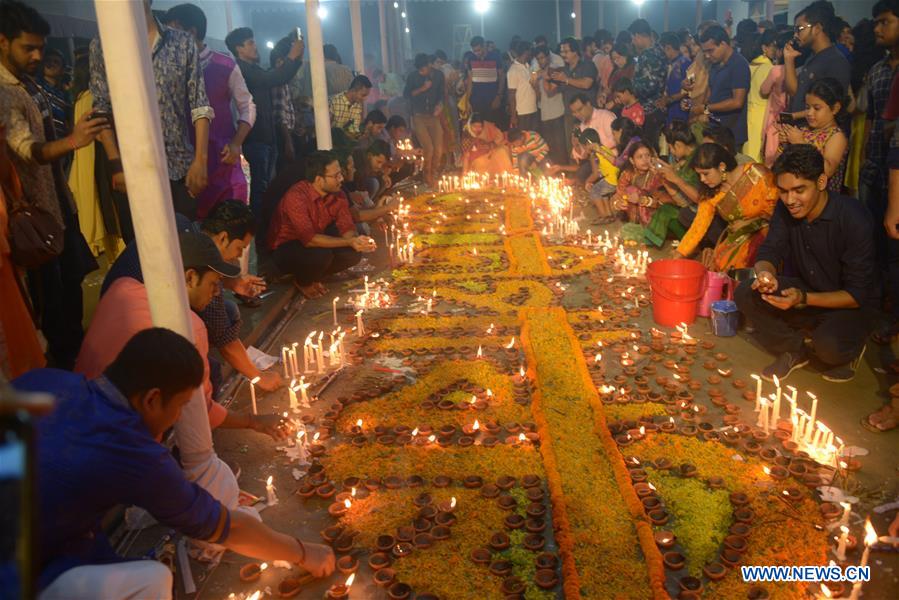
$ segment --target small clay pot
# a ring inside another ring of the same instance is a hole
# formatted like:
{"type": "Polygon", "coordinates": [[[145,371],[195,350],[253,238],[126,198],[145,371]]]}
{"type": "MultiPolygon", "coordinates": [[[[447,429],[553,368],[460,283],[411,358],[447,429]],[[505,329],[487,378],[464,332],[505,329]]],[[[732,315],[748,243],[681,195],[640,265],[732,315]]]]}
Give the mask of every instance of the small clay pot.
{"type": "Polygon", "coordinates": [[[395,544],[391,551],[392,556],[396,559],[402,558],[408,555],[412,552],[413,548],[412,544],[408,542],[400,542],[395,544]]]}
{"type": "Polygon", "coordinates": [[[524,527],[525,523],[525,517],[518,514],[514,514],[507,515],[504,519],[504,525],[509,529],[515,530],[524,527]]]}
{"type": "Polygon", "coordinates": [[[342,574],[348,575],[356,571],[359,565],[358,559],[350,555],[343,555],[337,561],[337,568],[342,574]]]}
{"type": "Polygon", "coordinates": [[[676,536],[672,532],[668,531],[654,531],[654,537],[655,541],[658,547],[663,549],[667,549],[673,546],[676,541],[676,536]]]}
{"type": "Polygon", "coordinates": [[[746,523],[751,523],[754,518],[754,512],[751,508],[745,507],[741,507],[733,510],[733,516],[736,521],[746,523]]]}
{"type": "Polygon", "coordinates": [[[720,554],[720,561],[726,566],[730,568],[734,567],[738,564],[740,560],[742,555],[738,552],[734,550],[727,548],[723,548],[720,554]]]}
{"type": "Polygon", "coordinates": [[[471,489],[475,489],[481,487],[483,484],[483,479],[479,476],[472,475],[464,478],[463,483],[464,487],[471,489]]]}
{"type": "Polygon", "coordinates": [[[510,543],[510,540],[509,536],[501,532],[497,532],[492,535],[489,543],[492,548],[497,551],[502,551],[509,547],[510,543]]]}
{"type": "Polygon", "coordinates": [[[541,483],[541,478],[536,475],[529,474],[523,476],[521,482],[523,487],[528,488],[539,486],[541,483]]]}
{"type": "Polygon", "coordinates": [[[533,551],[542,550],[544,547],[546,542],[544,537],[539,534],[529,534],[525,536],[523,543],[526,549],[533,551]]]}
{"type": "Polygon", "coordinates": [[[245,565],[240,569],[239,574],[241,581],[246,582],[252,582],[256,581],[260,578],[262,570],[261,569],[261,564],[253,562],[245,565]]]}
{"type": "Polygon", "coordinates": [[[539,518],[530,518],[526,520],[525,525],[526,530],[531,533],[542,533],[546,528],[546,524],[545,519],[539,518]]]}
{"type": "Polygon", "coordinates": [[[416,549],[426,549],[430,548],[434,544],[434,540],[433,536],[429,533],[418,533],[413,539],[413,543],[416,549]]]}
{"type": "Polygon", "coordinates": [[[480,491],[481,496],[485,498],[494,498],[500,495],[500,491],[501,491],[497,485],[490,483],[483,485],[480,491]]]}
{"type": "Polygon", "coordinates": [[[501,587],[502,592],[507,596],[516,596],[522,594],[525,589],[525,583],[517,577],[512,576],[505,579],[504,580],[501,587]]]}
{"type": "Polygon", "coordinates": [[[738,536],[746,538],[750,535],[752,528],[750,524],[738,522],[731,525],[729,529],[729,534],[738,536]]]}
{"type": "MultiPolygon", "coordinates": [[[[411,542],[414,537],[415,533],[414,527],[406,525],[408,526],[399,526],[396,531],[396,542],[411,542]]],[[[389,547],[392,549],[393,544],[389,547]]]]}
{"type": "Polygon", "coordinates": [[[497,576],[502,577],[506,576],[510,574],[512,570],[512,562],[505,560],[497,560],[490,563],[489,569],[492,574],[497,576]]]}
{"type": "Polygon", "coordinates": [[[686,562],[686,559],[683,554],[675,551],[670,551],[663,554],[663,560],[665,567],[671,570],[679,570],[683,568],[686,562]]]}
{"type": "Polygon", "coordinates": [[[663,525],[667,523],[670,517],[667,511],[661,508],[647,512],[647,516],[653,524],[658,526],[663,525]]]}
{"type": "Polygon", "coordinates": [[[710,580],[715,581],[723,579],[727,575],[727,570],[725,566],[718,562],[713,562],[703,566],[703,572],[710,580]]]}
{"type": "Polygon", "coordinates": [[[434,521],[436,525],[449,526],[456,522],[457,518],[453,513],[449,512],[445,512],[441,511],[436,514],[434,521]]]}
{"type": "Polygon", "coordinates": [[[559,582],[559,578],[554,569],[539,569],[535,572],[534,579],[536,585],[542,589],[546,590],[554,588],[559,582]]]}
{"type": "Polygon", "coordinates": [[[740,536],[732,535],[725,536],[724,543],[725,547],[733,550],[741,554],[745,552],[748,548],[748,543],[746,539],[740,536]]]}
{"type": "Polygon", "coordinates": [[[741,507],[746,505],[750,502],[748,495],[742,492],[732,492],[729,497],[732,505],[736,507],[741,507]]]}
{"type": "Polygon", "coordinates": [[[384,587],[390,586],[394,581],[396,574],[393,568],[386,567],[376,571],[373,576],[373,579],[377,585],[384,587]]]}
{"type": "Polygon", "coordinates": [[[448,539],[451,534],[451,529],[446,526],[436,526],[430,530],[430,534],[433,539],[438,541],[448,539]]]}
{"type": "Polygon", "coordinates": [[[499,497],[497,502],[501,509],[506,510],[513,510],[517,505],[517,501],[514,497],[505,495],[499,497]]]}
{"type": "Polygon", "coordinates": [[[281,598],[291,598],[297,595],[302,589],[302,582],[300,578],[287,576],[278,585],[278,596],[281,598]]]}
{"type": "Polygon", "coordinates": [[[336,525],[334,526],[330,526],[321,531],[320,534],[326,543],[333,543],[340,536],[343,531],[343,526],[336,525]]]}
{"type": "Polygon", "coordinates": [[[368,560],[369,567],[374,571],[377,571],[387,567],[391,564],[390,557],[385,552],[376,552],[371,555],[368,560]]]}
{"type": "MultiPolygon", "coordinates": [[[[767,600],[770,596],[769,592],[764,588],[760,586],[752,586],[747,593],[747,600],[767,600]]],[[[836,593],[833,597],[839,597],[836,593]]]]}
{"type": "Polygon", "coordinates": [[[545,552],[538,555],[535,559],[535,563],[538,569],[544,569],[555,570],[559,564],[559,558],[554,554],[549,552],[545,552]]]}
{"type": "Polygon", "coordinates": [[[471,559],[475,564],[484,565],[490,564],[491,560],[491,551],[486,548],[476,548],[471,551],[470,556],[471,559]]]}
{"type": "Polygon", "coordinates": [[[684,576],[678,581],[680,589],[688,594],[692,597],[699,597],[699,596],[703,590],[703,586],[702,582],[699,578],[692,576],[684,576]]]}
{"type": "Polygon", "coordinates": [[[496,486],[501,490],[508,490],[515,486],[516,482],[516,478],[509,476],[501,476],[496,482],[496,486]]]}
{"type": "Polygon", "coordinates": [[[395,537],[390,535],[381,535],[376,538],[375,544],[377,549],[381,552],[390,552],[397,541],[395,537]]]}

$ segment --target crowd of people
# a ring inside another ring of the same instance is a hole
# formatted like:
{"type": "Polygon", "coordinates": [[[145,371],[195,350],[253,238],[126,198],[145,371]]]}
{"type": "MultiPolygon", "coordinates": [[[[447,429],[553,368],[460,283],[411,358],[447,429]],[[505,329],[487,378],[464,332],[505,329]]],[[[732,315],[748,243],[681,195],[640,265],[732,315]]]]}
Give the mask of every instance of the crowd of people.
{"type": "MultiPolygon", "coordinates": [[[[240,302],[254,307],[267,282],[246,271],[247,250],[253,246],[268,277],[285,277],[310,299],[326,293],[325,281],[359,265],[376,247],[374,232],[397,206],[393,192],[412,182],[433,189],[441,174],[459,170],[561,177],[569,182],[592,227],[622,221],[622,237],[701,261],[708,269],[742,276],[735,298],[758,342],[775,356],[762,375],[782,380],[815,358],[826,380],[851,381],[870,340],[888,344],[899,335],[899,90],[899,0],[879,0],[868,18],[852,27],[837,16],[830,1],[818,0],[801,9],[791,26],[747,19],[735,25],[704,21],[695,31],[656,32],[641,18],[616,35],[606,30],[551,46],[545,36],[512,39],[505,53],[478,35],[458,62],[441,50],[416,55],[403,77],[371,67],[353,74],[331,44],[324,47],[332,151],[315,150],[311,74],[303,41],[295,32],[276,42],[264,67],[252,29],[242,27],[227,33],[227,54],[206,46],[206,16],[196,5],[183,4],[159,14],[144,0],[167,166],[194,333],[193,343],[153,326],[128,203],[141,193],[126,184],[100,39],[70,56],[46,46],[51,27],[35,10],[16,0],[1,0],[0,19],[0,369],[19,389],[50,391],[67,401],[40,429],[42,510],[67,520],[43,522],[42,597],[62,597],[75,586],[89,591],[108,584],[113,572],[93,565],[109,547],[86,538],[103,512],[118,504],[141,503],[160,520],[189,534],[260,558],[292,560],[321,575],[334,569],[331,550],[285,536],[227,509],[196,484],[188,483],[158,439],[174,423],[192,388],[202,387],[211,427],[247,428],[282,439],[290,428],[279,416],[236,413],[216,403],[223,362],[270,392],[285,384],[276,371],[259,371],[240,338],[240,302]],[[89,455],[118,470],[114,486],[95,485],[91,467],[74,448],[100,433],[111,436],[105,451],[89,455]],[[103,254],[108,267],[98,304],[85,333],[83,282],[103,254]],[[113,451],[120,438],[143,467],[127,464],[113,451]]],[[[133,563],[123,586],[147,586],[133,593],[163,598],[168,579],[146,564],[133,563]]],[[[887,431],[899,425],[899,399],[861,421],[870,431],[887,431]]]]}

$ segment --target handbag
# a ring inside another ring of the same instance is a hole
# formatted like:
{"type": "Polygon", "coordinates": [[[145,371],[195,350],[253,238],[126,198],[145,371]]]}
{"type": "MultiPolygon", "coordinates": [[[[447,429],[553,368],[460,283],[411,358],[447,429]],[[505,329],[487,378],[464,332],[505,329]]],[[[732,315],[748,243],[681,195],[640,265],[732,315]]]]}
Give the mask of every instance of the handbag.
{"type": "Polygon", "coordinates": [[[11,188],[9,195],[9,241],[11,258],[14,263],[27,269],[33,269],[38,267],[61,254],[64,246],[64,232],[62,226],[54,215],[42,208],[21,203],[22,193],[21,185],[15,171],[11,171],[9,184],[11,188]]]}

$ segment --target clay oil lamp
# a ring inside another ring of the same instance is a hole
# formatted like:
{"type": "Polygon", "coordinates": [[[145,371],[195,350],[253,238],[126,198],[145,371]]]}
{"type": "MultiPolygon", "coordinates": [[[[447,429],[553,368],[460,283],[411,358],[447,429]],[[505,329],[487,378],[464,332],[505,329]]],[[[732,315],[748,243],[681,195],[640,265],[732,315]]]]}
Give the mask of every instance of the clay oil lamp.
{"type": "Polygon", "coordinates": [[[507,549],[510,545],[510,539],[508,535],[502,532],[497,532],[492,535],[489,541],[489,544],[492,549],[496,551],[501,551],[507,549]]]}
{"type": "Polygon", "coordinates": [[[485,436],[481,441],[481,445],[486,448],[492,448],[499,444],[499,440],[497,437],[490,435],[492,436],[485,436]]]}
{"type": "Polygon", "coordinates": [[[545,494],[542,488],[528,488],[526,491],[526,496],[530,502],[542,502],[545,496],[545,494]]]}
{"type": "Polygon", "coordinates": [[[387,535],[381,535],[376,538],[375,544],[378,551],[383,552],[387,552],[391,551],[397,540],[393,536],[387,535]]]}
{"type": "Polygon", "coordinates": [[[511,562],[506,560],[497,560],[490,563],[489,569],[492,574],[500,577],[504,577],[510,574],[513,566],[511,562]]]}
{"type": "Polygon", "coordinates": [[[696,577],[688,575],[680,578],[678,583],[681,590],[680,598],[698,598],[701,594],[703,590],[703,585],[701,580],[696,577]]]}
{"type": "Polygon", "coordinates": [[[327,593],[327,598],[330,600],[343,600],[348,598],[350,588],[355,578],[355,573],[351,573],[344,583],[333,584],[329,589],[327,593]]]}
{"type": "Polygon", "coordinates": [[[547,590],[554,588],[559,582],[559,578],[554,569],[538,569],[535,574],[535,584],[542,589],[547,590]]]}
{"type": "Polygon", "coordinates": [[[798,503],[802,501],[803,497],[801,491],[796,487],[788,487],[781,491],[783,498],[789,502],[794,503],[798,503]]]}
{"type": "Polygon", "coordinates": [[[759,454],[761,459],[767,462],[773,462],[777,458],[778,454],[777,450],[774,448],[763,448],[759,454]]]}
{"type": "Polygon", "coordinates": [[[434,544],[434,539],[431,534],[426,532],[427,533],[420,533],[415,536],[413,540],[413,544],[415,548],[421,550],[430,548],[434,544]]]}
{"type": "Polygon", "coordinates": [[[392,600],[407,600],[411,597],[412,590],[411,586],[408,584],[400,582],[394,582],[388,589],[388,597],[392,600]]]}
{"type": "Polygon", "coordinates": [[[384,477],[383,482],[384,486],[388,489],[400,489],[403,485],[403,481],[400,477],[396,476],[389,476],[385,478],[384,477]]]}
{"type": "Polygon", "coordinates": [[[240,569],[239,574],[241,581],[246,582],[252,582],[256,581],[261,577],[261,573],[268,567],[267,563],[257,563],[253,562],[245,565],[240,569]]]}
{"type": "Polygon", "coordinates": [[[733,535],[727,535],[724,540],[724,546],[741,554],[745,553],[748,548],[748,542],[744,537],[733,535]]]}
{"type": "Polygon", "coordinates": [[[516,597],[521,595],[525,589],[525,583],[516,576],[505,577],[501,586],[502,591],[506,597],[516,597]]]}
{"type": "Polygon", "coordinates": [[[525,522],[525,529],[530,533],[540,533],[544,532],[546,528],[546,524],[545,519],[539,518],[528,518],[525,522]]]}
{"type": "MultiPolygon", "coordinates": [[[[415,530],[413,526],[405,525],[397,528],[396,532],[395,541],[398,542],[408,543],[412,541],[415,534],[415,530]]],[[[382,551],[389,552],[393,547],[393,543],[391,543],[390,547],[382,551]]]]}
{"type": "Polygon", "coordinates": [[[485,548],[476,548],[471,551],[470,556],[471,560],[476,564],[481,565],[485,565],[490,564],[491,560],[491,553],[489,549],[485,548]]]}
{"type": "Polygon", "coordinates": [[[424,484],[424,478],[419,475],[410,475],[406,480],[406,485],[411,488],[415,488],[420,487],[424,484]]]}
{"type": "Polygon", "coordinates": [[[654,487],[649,483],[644,482],[634,483],[633,486],[638,498],[649,497],[653,495],[655,491],[654,487]]]}
{"type": "Polygon", "coordinates": [[[414,547],[412,543],[408,542],[399,542],[394,545],[391,551],[392,556],[396,559],[400,559],[408,555],[412,552],[414,547]]]}
{"type": "Polygon", "coordinates": [[[502,510],[506,510],[507,511],[515,509],[517,505],[517,501],[514,497],[506,495],[498,497],[498,504],[502,510]]]}
{"type": "Polygon", "coordinates": [[[663,554],[663,561],[666,568],[670,570],[680,570],[685,566],[686,560],[683,554],[675,551],[670,551],[663,554]]]}
{"type": "Polygon", "coordinates": [[[788,477],[789,473],[787,469],[778,465],[774,465],[770,467],[767,466],[763,467],[763,471],[768,475],[775,481],[783,481],[788,477]]]}
{"type": "Polygon", "coordinates": [[[341,557],[337,561],[337,568],[342,574],[347,575],[355,572],[359,567],[358,559],[351,555],[346,555],[341,557]]]}
{"type": "Polygon", "coordinates": [[[729,534],[746,538],[750,535],[752,529],[750,524],[746,523],[742,523],[738,522],[731,525],[729,529],[729,534]]]}
{"type": "Polygon", "coordinates": [[[661,526],[667,523],[670,517],[670,516],[666,510],[661,508],[657,508],[659,509],[652,510],[647,513],[648,518],[649,518],[653,525],[661,526]]]}
{"type": "Polygon", "coordinates": [[[292,598],[301,592],[304,580],[298,577],[288,576],[278,583],[278,598],[292,598]]]}
{"type": "Polygon", "coordinates": [[[327,527],[320,532],[321,536],[326,543],[331,544],[339,538],[343,531],[344,527],[340,525],[335,525],[327,527]]]}
{"type": "Polygon", "coordinates": [[[335,502],[329,505],[328,511],[331,516],[336,518],[342,516],[348,511],[352,504],[349,498],[345,498],[342,502],[335,502]]]}
{"type": "Polygon", "coordinates": [[[457,503],[455,496],[454,496],[447,500],[439,503],[438,507],[441,512],[451,513],[455,510],[457,503]]]}
{"type": "Polygon", "coordinates": [[[733,568],[740,562],[742,555],[738,552],[732,549],[728,548],[723,548],[720,554],[719,558],[722,564],[729,568],[733,568]]]}
{"type": "Polygon", "coordinates": [[[481,496],[485,498],[493,498],[497,497],[501,493],[499,487],[491,483],[489,483],[484,485],[481,489],[481,496]]]}
{"type": "Polygon", "coordinates": [[[455,523],[457,519],[455,515],[451,512],[438,512],[435,517],[434,521],[436,525],[449,526],[455,523]]]}
{"type": "Polygon", "coordinates": [[[735,507],[742,507],[748,505],[750,501],[748,495],[742,492],[734,492],[729,495],[730,503],[735,507]]]}
{"type": "Polygon", "coordinates": [[[432,504],[421,507],[416,518],[431,520],[435,518],[438,511],[437,507],[432,504]]]}
{"type": "Polygon", "coordinates": [[[546,506],[539,502],[531,502],[526,508],[526,513],[529,517],[534,518],[543,518],[546,513],[546,506]]]}
{"type": "Polygon", "coordinates": [[[483,484],[483,478],[479,476],[475,475],[466,476],[463,480],[463,484],[465,488],[471,489],[475,489],[480,488],[483,484]]]}
{"type": "Polygon", "coordinates": [[[654,531],[654,537],[655,541],[658,547],[662,549],[666,549],[671,548],[674,544],[676,540],[675,536],[672,532],[668,531],[654,531]]]}
{"type": "Polygon", "coordinates": [[[725,482],[723,477],[717,476],[713,476],[708,478],[707,482],[706,482],[709,489],[720,489],[724,487],[725,482]]]}
{"type": "Polygon", "coordinates": [[[303,482],[297,490],[296,494],[305,499],[310,498],[316,494],[316,487],[314,484],[307,482],[303,482]]]}
{"type": "Polygon", "coordinates": [[[336,494],[336,488],[330,483],[323,483],[316,488],[316,495],[323,499],[328,499],[332,497],[336,494]]]}
{"type": "Polygon", "coordinates": [[[450,477],[443,475],[439,475],[434,478],[432,483],[434,487],[443,488],[448,487],[452,483],[452,479],[450,477]]]}
{"type": "Polygon", "coordinates": [[[390,557],[384,552],[376,552],[371,555],[368,560],[369,567],[374,571],[377,571],[387,567],[390,565],[390,557]]]}
{"type": "Polygon", "coordinates": [[[754,512],[751,508],[745,507],[738,507],[733,512],[733,516],[736,521],[746,523],[751,523],[755,517],[754,512]]]}
{"type": "Polygon", "coordinates": [[[540,534],[534,533],[526,535],[523,541],[524,547],[529,550],[534,551],[542,550],[544,547],[546,542],[544,536],[540,534]]]}
{"type": "Polygon", "coordinates": [[[668,421],[662,422],[659,426],[659,430],[666,433],[673,433],[677,428],[673,417],[670,417],[668,421]]]}
{"type": "Polygon", "coordinates": [[[394,569],[386,567],[374,572],[373,579],[376,584],[382,587],[388,587],[394,582],[396,574],[394,569]]]}
{"type": "Polygon", "coordinates": [[[451,534],[451,529],[447,526],[438,525],[432,528],[430,532],[431,537],[435,540],[440,541],[445,540],[449,538],[451,534]]]}
{"type": "MultiPolygon", "coordinates": [[[[433,525],[433,524],[430,520],[422,518],[416,518],[413,522],[413,527],[416,534],[417,534],[429,531],[433,525]]],[[[414,543],[414,537],[413,540],[414,543]]]]}
{"type": "Polygon", "coordinates": [[[830,502],[825,502],[820,505],[820,510],[823,518],[827,521],[832,521],[838,518],[841,514],[843,512],[840,506],[834,503],[830,502]]]}
{"type": "Polygon", "coordinates": [[[381,482],[380,478],[367,478],[364,483],[365,488],[369,491],[374,491],[378,490],[381,486],[381,482]]]}

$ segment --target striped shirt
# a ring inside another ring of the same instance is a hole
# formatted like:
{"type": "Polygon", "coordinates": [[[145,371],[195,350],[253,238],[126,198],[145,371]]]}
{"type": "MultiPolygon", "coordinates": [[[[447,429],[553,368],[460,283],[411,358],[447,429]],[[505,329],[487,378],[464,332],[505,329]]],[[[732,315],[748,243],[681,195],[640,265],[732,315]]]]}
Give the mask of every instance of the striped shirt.
{"type": "Polygon", "coordinates": [[[532,131],[523,131],[524,137],[516,143],[511,144],[510,149],[514,160],[522,154],[529,154],[538,162],[543,160],[548,153],[549,149],[545,141],[539,133],[532,131]]]}

